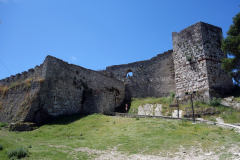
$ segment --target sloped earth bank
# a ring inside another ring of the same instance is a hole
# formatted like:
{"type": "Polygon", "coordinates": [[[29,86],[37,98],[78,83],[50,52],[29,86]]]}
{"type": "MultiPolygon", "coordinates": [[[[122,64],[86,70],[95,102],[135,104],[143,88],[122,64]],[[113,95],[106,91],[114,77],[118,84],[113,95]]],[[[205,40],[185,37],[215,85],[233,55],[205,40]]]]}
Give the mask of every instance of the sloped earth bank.
{"type": "MultiPolygon", "coordinates": [[[[199,145],[195,147],[191,147],[191,149],[186,149],[181,146],[180,147],[178,152],[174,153],[169,152],[167,153],[160,153],[156,155],[136,154],[132,154],[128,155],[121,152],[117,151],[117,147],[113,148],[114,149],[102,150],[92,149],[85,147],[78,148],[76,149],[71,149],[73,150],[72,154],[74,154],[74,152],[83,152],[87,153],[89,157],[93,157],[90,159],[101,160],[154,160],[177,160],[181,159],[190,160],[202,160],[207,159],[205,160],[212,159],[210,160],[229,159],[240,160],[240,148],[236,146],[233,146],[229,149],[225,149],[225,147],[220,148],[214,151],[204,151],[200,148],[201,144],[197,144],[199,145]]],[[[63,148],[67,147],[66,148],[70,149],[70,147],[64,146],[57,146],[49,145],[50,147],[63,148]]],[[[77,158],[75,157],[75,159],[79,159],[77,158]]]]}

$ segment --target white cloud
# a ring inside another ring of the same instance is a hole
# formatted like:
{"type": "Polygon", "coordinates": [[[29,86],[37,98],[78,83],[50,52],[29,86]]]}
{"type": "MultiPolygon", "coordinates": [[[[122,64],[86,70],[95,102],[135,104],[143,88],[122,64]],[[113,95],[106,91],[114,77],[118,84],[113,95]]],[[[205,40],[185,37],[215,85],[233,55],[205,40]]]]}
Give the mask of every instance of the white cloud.
{"type": "Polygon", "coordinates": [[[78,60],[73,56],[71,56],[71,59],[74,61],[78,60]]]}

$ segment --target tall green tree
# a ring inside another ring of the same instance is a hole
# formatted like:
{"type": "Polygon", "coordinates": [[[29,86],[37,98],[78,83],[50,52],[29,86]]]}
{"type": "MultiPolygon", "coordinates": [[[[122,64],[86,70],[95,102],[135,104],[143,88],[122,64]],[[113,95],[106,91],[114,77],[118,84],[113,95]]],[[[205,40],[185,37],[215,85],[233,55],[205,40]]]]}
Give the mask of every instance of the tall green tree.
{"type": "Polygon", "coordinates": [[[230,74],[235,81],[236,83],[240,85],[240,12],[234,17],[233,18],[233,23],[230,27],[227,33],[227,37],[222,41],[221,50],[222,48],[223,52],[230,56],[232,58],[225,58],[221,59],[222,63],[222,68],[230,74]]]}

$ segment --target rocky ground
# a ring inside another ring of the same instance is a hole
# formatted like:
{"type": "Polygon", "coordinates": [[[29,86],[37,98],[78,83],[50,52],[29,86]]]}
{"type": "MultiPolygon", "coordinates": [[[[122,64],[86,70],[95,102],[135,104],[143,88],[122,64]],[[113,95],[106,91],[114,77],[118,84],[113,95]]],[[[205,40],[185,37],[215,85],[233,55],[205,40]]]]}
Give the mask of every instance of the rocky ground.
{"type": "Polygon", "coordinates": [[[240,160],[240,148],[236,147],[237,146],[233,146],[229,149],[219,148],[219,150],[206,152],[201,149],[197,148],[192,148],[188,150],[182,147],[180,147],[179,152],[173,153],[161,153],[161,152],[157,155],[136,154],[132,154],[128,155],[117,151],[117,148],[106,150],[100,150],[85,148],[79,148],[74,150],[88,153],[90,155],[94,155],[93,159],[98,160],[154,160],[177,160],[181,159],[188,160],[202,160],[206,159],[206,160],[210,159],[212,160],[227,159],[240,160]]]}

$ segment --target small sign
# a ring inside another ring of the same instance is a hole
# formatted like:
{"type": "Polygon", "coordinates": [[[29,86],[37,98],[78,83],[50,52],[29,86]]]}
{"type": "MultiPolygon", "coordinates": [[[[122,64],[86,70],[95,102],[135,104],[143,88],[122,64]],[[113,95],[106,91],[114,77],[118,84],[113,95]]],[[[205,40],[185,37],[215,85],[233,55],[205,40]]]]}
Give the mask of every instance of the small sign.
{"type": "Polygon", "coordinates": [[[169,105],[169,107],[178,107],[178,105],[169,105]]]}

